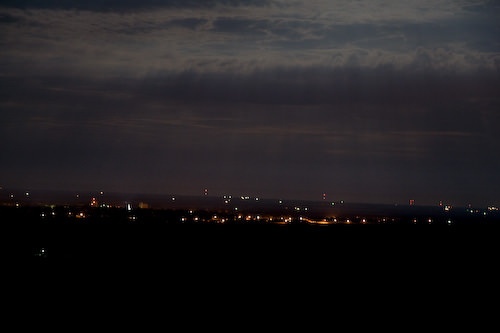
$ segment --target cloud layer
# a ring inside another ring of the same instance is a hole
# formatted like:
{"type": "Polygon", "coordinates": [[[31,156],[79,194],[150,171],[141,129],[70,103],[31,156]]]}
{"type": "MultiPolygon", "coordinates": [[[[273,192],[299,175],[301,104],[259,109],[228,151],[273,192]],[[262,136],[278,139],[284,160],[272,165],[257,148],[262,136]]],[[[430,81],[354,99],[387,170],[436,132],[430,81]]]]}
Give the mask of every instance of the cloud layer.
{"type": "Polygon", "coordinates": [[[0,170],[14,186],[63,187],[108,187],[112,190],[193,193],[208,185],[216,193],[245,191],[264,196],[314,198],[325,190],[349,200],[394,202],[413,197],[424,203],[448,198],[462,204],[469,200],[491,202],[500,184],[495,172],[500,168],[499,149],[500,102],[498,96],[500,77],[499,5],[493,1],[275,1],[150,1],[2,1],[0,12],[0,129],[6,160],[1,163],[0,170]]]}

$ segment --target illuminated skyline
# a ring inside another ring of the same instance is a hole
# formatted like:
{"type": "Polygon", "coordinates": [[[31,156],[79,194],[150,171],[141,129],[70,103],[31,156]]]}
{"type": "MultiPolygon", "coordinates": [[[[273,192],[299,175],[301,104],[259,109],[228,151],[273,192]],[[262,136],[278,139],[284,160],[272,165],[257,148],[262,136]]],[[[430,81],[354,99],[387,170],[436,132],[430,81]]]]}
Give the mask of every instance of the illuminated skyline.
{"type": "Polygon", "coordinates": [[[210,195],[239,194],[271,198],[320,200],[325,192],[328,199],[353,202],[434,204],[442,200],[456,207],[471,202],[480,206],[500,205],[500,131],[500,5],[495,1],[401,1],[379,0],[368,1],[202,0],[90,1],[2,1],[0,8],[0,139],[2,143],[0,186],[22,189],[101,190],[132,193],[173,193],[181,195],[198,195],[208,188],[210,195]]]}

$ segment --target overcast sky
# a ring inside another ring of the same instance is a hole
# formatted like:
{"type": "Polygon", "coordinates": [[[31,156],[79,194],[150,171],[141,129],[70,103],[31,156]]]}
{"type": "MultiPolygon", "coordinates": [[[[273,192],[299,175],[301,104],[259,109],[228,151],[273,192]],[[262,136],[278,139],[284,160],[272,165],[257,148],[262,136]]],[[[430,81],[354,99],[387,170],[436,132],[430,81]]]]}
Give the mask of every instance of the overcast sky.
{"type": "Polygon", "coordinates": [[[215,0],[71,1],[0,0],[0,186],[33,189],[97,190],[153,193],[200,194],[207,187],[212,195],[253,195],[271,198],[317,199],[326,191],[328,199],[360,202],[405,203],[436,204],[439,200],[456,205],[470,203],[480,205],[500,204],[500,2],[467,0],[288,0],[215,0]]]}

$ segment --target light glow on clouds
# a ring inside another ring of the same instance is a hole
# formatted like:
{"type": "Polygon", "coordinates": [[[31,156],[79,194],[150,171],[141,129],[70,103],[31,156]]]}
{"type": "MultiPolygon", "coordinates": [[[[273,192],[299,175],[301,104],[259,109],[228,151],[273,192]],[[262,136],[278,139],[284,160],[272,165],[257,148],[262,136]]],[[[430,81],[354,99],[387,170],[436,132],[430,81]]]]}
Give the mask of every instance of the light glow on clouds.
{"type": "Polygon", "coordinates": [[[374,67],[388,65],[398,68],[415,67],[465,71],[480,68],[497,69],[500,62],[498,40],[489,41],[494,49],[490,51],[474,49],[469,42],[480,36],[488,41],[481,31],[475,33],[474,29],[498,28],[498,24],[488,21],[491,12],[469,10],[489,1],[399,1],[381,0],[375,1],[313,0],[309,1],[275,1],[266,6],[236,6],[220,5],[197,8],[173,7],[149,9],[133,12],[96,11],[42,8],[23,9],[0,7],[0,13],[12,22],[3,25],[2,41],[9,48],[2,48],[0,55],[4,60],[3,73],[8,74],[10,68],[21,66],[34,72],[57,69],[63,72],[102,76],[128,75],[134,77],[165,71],[235,72],[248,73],[256,70],[276,67],[313,66],[337,67],[348,66],[374,67]],[[461,28],[465,23],[470,30],[465,34],[461,28]]]}

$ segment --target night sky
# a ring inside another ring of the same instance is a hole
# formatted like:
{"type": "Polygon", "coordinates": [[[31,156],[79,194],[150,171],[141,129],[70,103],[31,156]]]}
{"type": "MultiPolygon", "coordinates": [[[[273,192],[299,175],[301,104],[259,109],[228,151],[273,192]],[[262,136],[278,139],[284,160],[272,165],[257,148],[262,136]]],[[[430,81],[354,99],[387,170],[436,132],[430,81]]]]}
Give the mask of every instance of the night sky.
{"type": "Polygon", "coordinates": [[[289,199],[320,199],[325,191],[329,200],[382,203],[438,204],[439,200],[454,205],[500,205],[500,1],[463,0],[240,0],[103,0],[69,1],[0,0],[0,185],[5,188],[75,190],[201,195],[206,187],[211,195],[243,195],[289,199]]]}

